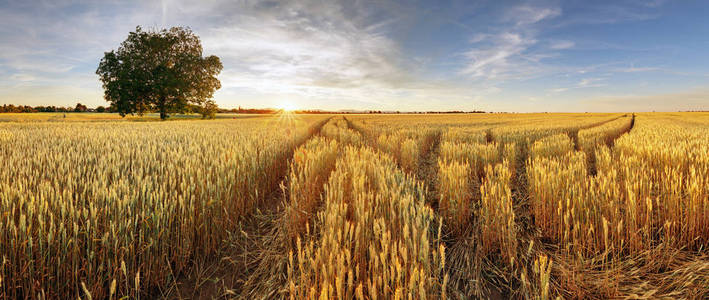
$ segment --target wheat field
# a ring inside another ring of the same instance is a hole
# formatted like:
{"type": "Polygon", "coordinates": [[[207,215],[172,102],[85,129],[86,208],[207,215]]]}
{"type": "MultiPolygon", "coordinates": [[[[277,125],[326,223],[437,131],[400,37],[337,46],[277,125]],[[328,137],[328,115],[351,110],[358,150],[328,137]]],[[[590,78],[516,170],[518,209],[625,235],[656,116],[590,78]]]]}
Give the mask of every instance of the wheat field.
{"type": "Polygon", "coordinates": [[[609,299],[705,299],[709,297],[709,113],[572,114],[305,115],[285,114],[245,118],[232,116],[210,121],[138,122],[102,119],[26,118],[17,113],[0,125],[0,299],[150,299],[154,298],[333,299],[609,299]]]}

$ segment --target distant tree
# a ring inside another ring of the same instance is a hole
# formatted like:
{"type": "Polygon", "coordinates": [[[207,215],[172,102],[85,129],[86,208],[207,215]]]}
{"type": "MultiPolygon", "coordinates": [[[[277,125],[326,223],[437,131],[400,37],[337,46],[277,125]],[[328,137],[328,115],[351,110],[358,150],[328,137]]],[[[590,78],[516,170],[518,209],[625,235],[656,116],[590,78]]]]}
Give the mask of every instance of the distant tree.
{"type": "Polygon", "coordinates": [[[102,113],[106,112],[106,108],[103,106],[99,106],[96,108],[96,112],[101,113],[102,113]]]}
{"type": "Polygon", "coordinates": [[[12,113],[17,112],[15,106],[12,104],[8,104],[10,105],[5,104],[4,106],[3,104],[2,112],[8,113],[12,113]]]}
{"type": "Polygon", "coordinates": [[[105,53],[96,72],[99,76],[105,90],[104,97],[121,116],[137,113],[141,115],[148,111],[158,111],[162,120],[168,118],[170,113],[186,113],[189,109],[188,104],[200,105],[213,96],[214,92],[222,86],[216,76],[222,71],[222,64],[217,56],[202,57],[202,47],[199,37],[188,28],[176,27],[169,29],[145,31],[138,27],[135,32],[130,32],[128,37],[117,50],[105,53]]]}
{"type": "Polygon", "coordinates": [[[80,103],[77,103],[74,109],[74,112],[86,112],[88,108],[87,107],[87,106],[80,103]]]}
{"type": "Polygon", "coordinates": [[[36,112],[38,111],[34,108],[30,106],[24,105],[20,105],[16,106],[12,104],[6,104],[1,107],[0,108],[0,113],[31,113],[36,112]]]}
{"type": "Polygon", "coordinates": [[[203,119],[214,119],[216,115],[218,108],[217,104],[212,100],[208,100],[206,101],[205,101],[202,107],[200,112],[202,116],[203,119]]]}

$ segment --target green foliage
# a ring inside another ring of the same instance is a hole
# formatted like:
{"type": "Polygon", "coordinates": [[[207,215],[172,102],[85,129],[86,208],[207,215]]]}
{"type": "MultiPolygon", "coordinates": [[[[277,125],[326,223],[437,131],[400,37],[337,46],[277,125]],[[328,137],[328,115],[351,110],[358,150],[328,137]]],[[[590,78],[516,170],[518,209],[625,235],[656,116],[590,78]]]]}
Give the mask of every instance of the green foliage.
{"type": "Polygon", "coordinates": [[[106,52],[96,72],[103,84],[105,98],[117,112],[124,116],[128,114],[143,114],[149,111],[158,111],[162,119],[166,119],[170,113],[185,113],[189,108],[189,104],[200,105],[207,101],[221,85],[216,76],[222,71],[222,64],[217,56],[202,57],[202,47],[199,37],[188,28],[178,27],[156,31],[144,31],[141,27],[137,27],[120,46],[117,50],[106,52]]]}
{"type": "Polygon", "coordinates": [[[74,109],[74,112],[85,112],[89,109],[88,108],[87,106],[80,103],[77,103],[74,109]]]}
{"type": "Polygon", "coordinates": [[[201,113],[203,119],[215,119],[218,108],[217,104],[212,100],[207,100],[200,109],[200,113],[201,113]]]}

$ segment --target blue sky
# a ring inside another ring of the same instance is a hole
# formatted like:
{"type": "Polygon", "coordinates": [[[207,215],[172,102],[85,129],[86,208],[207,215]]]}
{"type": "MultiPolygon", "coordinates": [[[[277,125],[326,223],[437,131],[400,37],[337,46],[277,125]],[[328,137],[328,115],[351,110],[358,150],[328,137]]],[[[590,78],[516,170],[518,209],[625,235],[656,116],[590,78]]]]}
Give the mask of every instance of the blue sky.
{"type": "Polygon", "coordinates": [[[60,1],[0,1],[0,103],[70,106],[79,101],[90,106],[105,105],[100,84],[94,72],[103,53],[116,48],[137,25],[149,28],[189,26],[201,37],[205,55],[220,55],[225,66],[220,78],[223,88],[214,95],[220,107],[267,107],[288,106],[329,109],[436,110],[543,111],[663,111],[709,109],[709,2],[703,1],[396,1],[319,0],[297,1],[60,1]]]}

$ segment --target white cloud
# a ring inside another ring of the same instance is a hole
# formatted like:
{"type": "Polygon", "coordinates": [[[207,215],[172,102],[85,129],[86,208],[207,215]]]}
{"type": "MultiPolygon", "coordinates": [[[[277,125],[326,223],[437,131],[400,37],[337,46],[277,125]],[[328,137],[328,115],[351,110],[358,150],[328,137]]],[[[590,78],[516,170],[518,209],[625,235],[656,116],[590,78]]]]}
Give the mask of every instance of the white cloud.
{"type": "Polygon", "coordinates": [[[557,50],[569,49],[574,47],[575,45],[576,44],[572,41],[562,40],[557,40],[559,41],[555,41],[551,42],[549,47],[552,49],[557,50]]]}
{"type": "Polygon", "coordinates": [[[583,78],[574,85],[570,86],[548,89],[547,92],[554,93],[562,93],[570,90],[586,88],[594,88],[606,86],[606,84],[600,83],[606,79],[604,78],[583,78]]]}
{"type": "MultiPolygon", "coordinates": [[[[202,38],[207,52],[216,54],[222,58],[226,68],[258,76],[258,80],[273,80],[299,86],[341,87],[345,88],[372,85],[396,86],[406,81],[407,73],[399,61],[400,54],[396,44],[380,32],[367,30],[335,14],[325,16],[315,15],[298,6],[265,11],[242,11],[243,15],[235,16],[232,23],[207,31],[202,38]]],[[[228,80],[224,85],[229,86],[228,80]]]]}
{"type": "Polygon", "coordinates": [[[481,42],[489,38],[490,36],[490,34],[477,33],[468,41],[471,43],[476,43],[481,42]]]}
{"type": "Polygon", "coordinates": [[[580,80],[576,87],[582,88],[585,87],[595,87],[602,86],[597,82],[604,80],[603,78],[585,78],[580,80]]]}
{"type": "MultiPolygon", "coordinates": [[[[236,6],[229,9],[216,5],[214,11],[227,10],[237,12],[209,29],[200,32],[206,54],[215,54],[221,58],[225,68],[221,79],[223,88],[215,96],[220,105],[244,98],[238,94],[255,94],[268,95],[272,98],[301,98],[301,103],[310,103],[314,98],[322,102],[339,101],[341,105],[386,105],[404,91],[414,91],[422,82],[417,77],[415,66],[405,59],[397,43],[388,36],[386,30],[396,16],[371,19],[368,8],[355,6],[349,2],[285,2],[272,5],[264,2],[251,5],[222,4],[236,6]]],[[[260,105],[273,105],[267,102],[260,105]]],[[[192,10],[180,8],[187,12],[192,10]]]]}
{"type": "Polygon", "coordinates": [[[17,73],[10,76],[10,79],[13,80],[24,82],[29,81],[34,81],[36,78],[33,76],[29,74],[23,73],[17,73]]]}
{"type": "Polygon", "coordinates": [[[468,59],[469,63],[460,73],[476,78],[493,79],[514,77],[522,74],[526,71],[518,61],[529,47],[537,42],[535,39],[529,38],[517,33],[506,32],[493,37],[490,45],[473,48],[463,55],[468,59]]]}
{"type": "Polygon", "coordinates": [[[527,5],[521,5],[511,8],[507,13],[505,19],[514,22],[518,26],[534,24],[546,19],[554,18],[561,15],[561,9],[558,7],[538,7],[527,5]]]}
{"type": "Polygon", "coordinates": [[[219,55],[225,67],[221,76],[222,88],[215,96],[220,104],[231,107],[240,94],[253,95],[259,93],[279,97],[336,97],[366,102],[374,100],[362,91],[381,89],[401,90],[414,89],[421,84],[416,74],[416,66],[404,58],[396,42],[386,35],[389,25],[404,17],[395,10],[381,10],[386,3],[364,3],[345,1],[288,1],[280,2],[258,1],[220,1],[200,2],[164,0],[160,2],[129,5],[85,4],[81,11],[66,16],[57,12],[71,10],[65,3],[0,8],[0,17],[7,26],[0,29],[0,34],[5,40],[0,47],[0,74],[12,82],[3,85],[52,85],[53,89],[60,84],[86,86],[85,82],[75,83],[67,81],[80,71],[89,74],[89,92],[101,87],[93,72],[103,52],[117,48],[126,35],[138,25],[149,28],[157,25],[170,26],[189,24],[201,38],[205,55],[219,55]]]}
{"type": "Polygon", "coordinates": [[[550,89],[549,92],[558,93],[564,92],[570,89],[571,88],[553,88],[555,89],[550,89]]]}
{"type": "Polygon", "coordinates": [[[629,73],[648,72],[661,70],[660,68],[652,67],[636,67],[632,66],[630,67],[624,68],[620,68],[615,70],[616,72],[629,73]]]}
{"type": "Polygon", "coordinates": [[[578,24],[613,24],[627,22],[642,21],[656,19],[662,15],[656,9],[663,4],[664,0],[657,0],[655,1],[611,1],[607,3],[599,3],[593,2],[594,5],[585,6],[583,10],[578,10],[568,14],[567,18],[555,26],[564,26],[578,24]]]}
{"type": "MultiPolygon", "coordinates": [[[[582,68],[571,61],[554,59],[568,54],[564,49],[590,49],[579,36],[570,41],[547,31],[551,27],[582,23],[608,23],[657,17],[656,12],[639,4],[589,5],[591,12],[574,10],[562,11],[557,2],[512,5],[505,3],[490,7],[468,4],[430,11],[420,6],[389,1],[255,0],[236,1],[224,0],[200,1],[176,0],[129,2],[122,1],[106,2],[57,1],[24,3],[10,2],[0,8],[0,102],[64,105],[72,104],[78,99],[89,105],[103,105],[101,86],[94,71],[104,51],[116,49],[137,24],[147,28],[189,25],[201,37],[205,55],[219,55],[225,67],[220,77],[223,87],[215,95],[218,104],[225,107],[242,106],[268,107],[280,103],[284,97],[307,108],[410,109],[465,109],[514,110],[519,101],[553,103],[551,99],[540,97],[544,92],[561,93],[572,90],[619,84],[608,80],[613,72],[633,73],[659,71],[669,74],[707,78],[706,74],[687,74],[648,67],[627,67],[627,60],[582,68]],[[536,80],[547,81],[567,77],[566,86],[535,86],[536,80]],[[476,14],[485,20],[478,23],[465,19],[476,14]],[[466,44],[463,49],[449,39],[458,39],[466,44]],[[455,12],[448,14],[440,12],[447,9],[455,12]]],[[[613,48],[618,51],[638,51],[629,46],[613,48]]]]}
{"type": "MultiPolygon", "coordinates": [[[[542,64],[542,60],[553,57],[557,54],[536,51],[532,49],[538,42],[539,31],[536,23],[555,18],[561,15],[561,9],[557,6],[542,6],[518,5],[509,8],[502,14],[502,23],[490,32],[478,33],[470,39],[472,48],[462,54],[466,59],[466,65],[461,68],[460,73],[473,79],[482,80],[507,80],[531,78],[547,71],[547,67],[542,64]]],[[[569,48],[568,42],[559,46],[569,48]]]]}
{"type": "Polygon", "coordinates": [[[665,0],[643,0],[645,1],[641,1],[641,4],[645,5],[645,6],[654,8],[657,7],[664,5],[664,4],[669,1],[665,0]]]}

